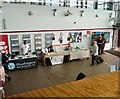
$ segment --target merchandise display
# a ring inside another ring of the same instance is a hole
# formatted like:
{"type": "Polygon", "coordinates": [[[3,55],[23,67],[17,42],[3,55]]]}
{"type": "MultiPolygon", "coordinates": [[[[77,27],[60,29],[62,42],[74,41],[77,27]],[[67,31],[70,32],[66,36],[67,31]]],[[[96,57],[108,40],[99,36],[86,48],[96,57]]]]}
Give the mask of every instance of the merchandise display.
{"type": "Polygon", "coordinates": [[[35,51],[36,53],[40,53],[42,49],[42,39],[41,34],[34,34],[35,46],[35,51]]]}
{"type": "Polygon", "coordinates": [[[11,44],[10,42],[11,46],[11,54],[17,54],[15,55],[19,54],[19,40],[18,35],[12,35],[10,36],[10,40],[11,44]]]}
{"type": "Polygon", "coordinates": [[[50,46],[51,44],[52,46],[52,33],[48,33],[50,34],[45,34],[45,46],[46,48],[50,46]]]}

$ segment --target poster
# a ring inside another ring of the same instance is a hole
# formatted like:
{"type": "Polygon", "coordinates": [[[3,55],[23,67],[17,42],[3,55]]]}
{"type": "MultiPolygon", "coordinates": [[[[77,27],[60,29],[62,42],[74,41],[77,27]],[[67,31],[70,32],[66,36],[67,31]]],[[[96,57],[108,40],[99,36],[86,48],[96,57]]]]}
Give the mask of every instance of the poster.
{"type": "Polygon", "coordinates": [[[0,51],[3,53],[8,53],[9,51],[8,39],[8,35],[0,35],[0,51]]]}
{"type": "Polygon", "coordinates": [[[93,46],[93,42],[98,40],[99,36],[100,37],[103,33],[106,40],[106,43],[109,43],[110,41],[110,32],[92,32],[92,44],[93,46]]]}
{"type": "Polygon", "coordinates": [[[82,32],[72,32],[74,33],[69,33],[68,39],[69,37],[70,39],[70,43],[73,43],[82,42],[82,32]]]}

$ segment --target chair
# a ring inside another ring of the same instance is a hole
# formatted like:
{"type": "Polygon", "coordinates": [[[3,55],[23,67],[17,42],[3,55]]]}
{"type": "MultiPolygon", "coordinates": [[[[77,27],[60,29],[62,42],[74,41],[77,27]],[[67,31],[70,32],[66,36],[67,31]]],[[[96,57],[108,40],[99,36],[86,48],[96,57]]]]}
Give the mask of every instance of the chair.
{"type": "Polygon", "coordinates": [[[77,76],[76,81],[79,80],[83,79],[87,76],[83,73],[81,71],[77,76]]]}

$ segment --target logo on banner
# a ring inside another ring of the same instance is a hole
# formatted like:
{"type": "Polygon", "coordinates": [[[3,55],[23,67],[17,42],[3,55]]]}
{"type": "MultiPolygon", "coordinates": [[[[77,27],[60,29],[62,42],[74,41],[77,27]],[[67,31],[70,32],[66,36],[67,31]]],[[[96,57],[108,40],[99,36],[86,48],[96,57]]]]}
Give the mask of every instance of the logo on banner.
{"type": "Polygon", "coordinates": [[[9,62],[11,63],[8,63],[8,69],[11,70],[15,69],[15,64],[13,62],[9,62]]]}

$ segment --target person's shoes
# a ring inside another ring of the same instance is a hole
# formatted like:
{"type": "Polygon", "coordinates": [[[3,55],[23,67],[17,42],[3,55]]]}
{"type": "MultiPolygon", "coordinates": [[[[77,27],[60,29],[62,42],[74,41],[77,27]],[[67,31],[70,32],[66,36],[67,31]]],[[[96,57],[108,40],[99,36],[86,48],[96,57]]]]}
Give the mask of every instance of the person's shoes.
{"type": "Polygon", "coordinates": [[[11,81],[11,77],[9,76],[7,77],[8,81],[11,81]]]}

